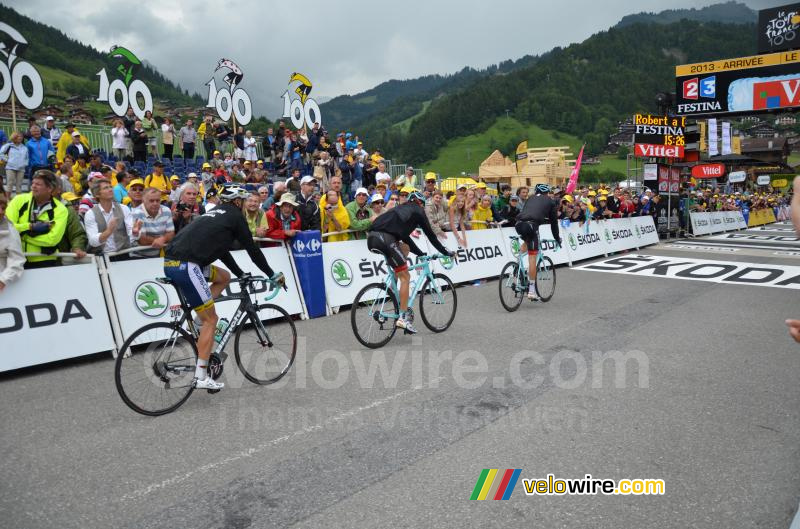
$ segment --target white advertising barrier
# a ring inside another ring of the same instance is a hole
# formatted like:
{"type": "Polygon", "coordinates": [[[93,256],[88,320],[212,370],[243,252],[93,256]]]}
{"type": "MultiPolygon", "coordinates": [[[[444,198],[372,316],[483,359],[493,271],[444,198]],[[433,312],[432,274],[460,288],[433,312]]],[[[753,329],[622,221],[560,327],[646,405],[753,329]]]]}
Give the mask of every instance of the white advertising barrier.
{"type": "MultiPolygon", "coordinates": [[[[108,263],[108,273],[123,340],[141,326],[157,321],[171,321],[173,309],[180,304],[174,286],[158,283],[155,278],[164,276],[162,257],[108,263]]],[[[298,289],[286,249],[282,247],[261,249],[270,265],[274,270],[283,272],[287,279],[287,291],[282,291],[270,302],[280,306],[292,314],[299,314],[303,312],[298,289]]],[[[264,274],[252,263],[245,250],[231,252],[234,258],[243,271],[258,275],[264,274]]],[[[230,319],[238,305],[238,301],[225,301],[217,304],[217,315],[230,319]]],[[[215,262],[216,267],[226,268],[219,262],[215,262]]],[[[265,295],[256,299],[260,304],[265,295]]],[[[235,292],[239,290],[232,285],[235,292]]]]}
{"type": "Polygon", "coordinates": [[[570,263],[599,256],[658,243],[658,236],[652,216],[627,218],[603,220],[593,220],[581,226],[577,223],[572,223],[568,228],[563,230],[562,240],[569,253],[570,263]]]}
{"type": "MultiPolygon", "coordinates": [[[[652,216],[602,221],[593,221],[583,227],[573,223],[569,228],[560,230],[563,246],[557,250],[552,242],[545,243],[544,253],[551,258],[555,264],[561,264],[658,243],[658,238],[652,216]]],[[[383,256],[368,251],[365,240],[323,243],[323,258],[327,301],[329,306],[334,307],[351,304],[360,290],[369,283],[384,281],[387,273],[387,266],[383,256]]],[[[448,233],[443,245],[457,251],[454,264],[438,262],[433,262],[432,271],[446,274],[455,284],[498,276],[506,263],[515,260],[519,250],[510,237],[517,234],[514,228],[466,231],[467,248],[457,249],[453,233],[448,233]]],[[[423,236],[415,241],[422,250],[429,254],[437,252],[423,236]]],[[[552,241],[550,226],[541,226],[540,239],[552,241]]],[[[413,253],[407,261],[412,263],[413,253]]]]}
{"type": "Polygon", "coordinates": [[[0,372],[109,350],[115,347],[105,302],[96,264],[93,260],[89,263],[43,269],[26,270],[19,281],[9,284],[0,296],[0,372]]]}
{"type": "Polygon", "coordinates": [[[695,236],[700,235],[705,235],[727,231],[743,229],[747,228],[747,223],[740,211],[720,211],[718,212],[690,212],[690,219],[692,226],[692,232],[695,236]]]}

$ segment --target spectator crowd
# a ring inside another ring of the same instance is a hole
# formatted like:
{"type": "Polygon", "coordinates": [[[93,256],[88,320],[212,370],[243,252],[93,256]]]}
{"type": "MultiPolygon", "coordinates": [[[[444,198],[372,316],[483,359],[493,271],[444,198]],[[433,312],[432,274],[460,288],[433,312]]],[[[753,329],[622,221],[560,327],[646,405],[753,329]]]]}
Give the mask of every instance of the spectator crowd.
{"type": "MultiPolygon", "coordinates": [[[[468,231],[513,225],[531,192],[528,187],[489,189],[485,183],[461,184],[454,191],[442,192],[437,174],[430,172],[420,179],[412,166],[396,179],[389,174],[380,150],[368,153],[357,135],[341,131],[333,139],[323,127],[291,131],[281,121],[276,129],[269,129],[262,141],[262,159],[257,156],[256,140],[248,129],[233,130],[207,116],[195,131],[191,119],[179,130],[166,118],[160,126],[149,113],[140,121],[131,112],[116,121],[111,129],[112,151],[92,150],[86,137],[70,122],[60,131],[50,116],[41,127],[33,119],[24,133],[0,134],[0,158],[6,179],[0,182],[0,246],[19,246],[19,252],[4,252],[0,270],[0,288],[19,275],[21,269],[61,265],[57,252],[70,253],[81,259],[88,253],[113,255],[114,260],[158,256],[176,233],[219,203],[217,197],[223,185],[238,183],[252,192],[242,208],[253,236],[265,247],[294,237],[300,231],[319,230],[327,243],[364,238],[376,217],[406,201],[409,193],[420,189],[426,197],[426,213],[437,237],[452,232],[459,246],[469,247],[468,231]],[[194,142],[202,142],[210,158],[195,156],[194,142]],[[30,191],[24,194],[20,183],[30,174],[30,191]],[[157,137],[159,133],[163,150],[159,153],[157,137]],[[32,254],[21,260],[21,252],[32,254]]],[[[582,186],[569,194],[555,187],[551,197],[559,203],[558,214],[562,224],[591,222],[624,217],[659,215],[661,196],[647,189],[641,192],[601,185],[582,186]]],[[[789,199],[778,193],[722,193],[711,189],[683,191],[679,206],[682,212],[754,209],[787,205],[789,199]]]]}

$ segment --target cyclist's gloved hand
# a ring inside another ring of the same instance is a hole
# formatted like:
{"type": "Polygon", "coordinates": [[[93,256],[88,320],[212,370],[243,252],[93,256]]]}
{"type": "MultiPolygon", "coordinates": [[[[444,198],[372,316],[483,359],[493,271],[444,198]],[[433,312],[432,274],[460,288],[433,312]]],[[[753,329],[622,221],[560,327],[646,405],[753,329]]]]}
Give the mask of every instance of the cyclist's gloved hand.
{"type": "Polygon", "coordinates": [[[30,230],[35,236],[46,234],[50,231],[51,225],[47,222],[35,222],[30,224],[30,230]]]}
{"type": "Polygon", "coordinates": [[[456,256],[456,252],[454,251],[448,251],[446,254],[448,257],[453,258],[456,256]]]}
{"type": "Polygon", "coordinates": [[[282,287],[285,288],[285,277],[283,273],[281,272],[276,272],[270,279],[270,280],[282,287]]]}

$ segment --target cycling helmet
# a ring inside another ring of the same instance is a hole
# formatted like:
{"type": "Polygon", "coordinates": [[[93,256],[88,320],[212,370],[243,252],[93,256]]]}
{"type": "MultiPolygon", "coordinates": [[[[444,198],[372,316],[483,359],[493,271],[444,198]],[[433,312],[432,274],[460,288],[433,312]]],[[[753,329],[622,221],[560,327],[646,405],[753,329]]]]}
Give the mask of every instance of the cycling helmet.
{"type": "Polygon", "coordinates": [[[413,191],[409,194],[407,199],[409,202],[414,200],[418,201],[422,204],[426,203],[425,202],[425,198],[424,196],[421,192],[414,190],[416,191],[413,191]]]}
{"type": "Polygon", "coordinates": [[[535,193],[538,194],[547,194],[551,192],[551,188],[548,184],[540,183],[535,186],[535,193]]]}
{"type": "Polygon", "coordinates": [[[223,201],[231,201],[237,199],[243,199],[247,198],[250,194],[248,191],[238,185],[231,185],[229,186],[225,186],[219,194],[219,198],[223,201]]]}

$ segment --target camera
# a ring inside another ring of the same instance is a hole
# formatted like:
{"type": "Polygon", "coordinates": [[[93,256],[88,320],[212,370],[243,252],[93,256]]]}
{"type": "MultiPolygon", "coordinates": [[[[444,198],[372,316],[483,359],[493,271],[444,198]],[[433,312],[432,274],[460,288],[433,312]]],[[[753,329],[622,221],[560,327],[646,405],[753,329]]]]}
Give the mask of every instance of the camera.
{"type": "Polygon", "coordinates": [[[181,202],[179,202],[176,206],[176,211],[181,212],[183,212],[188,211],[192,209],[192,206],[181,202]]]}

